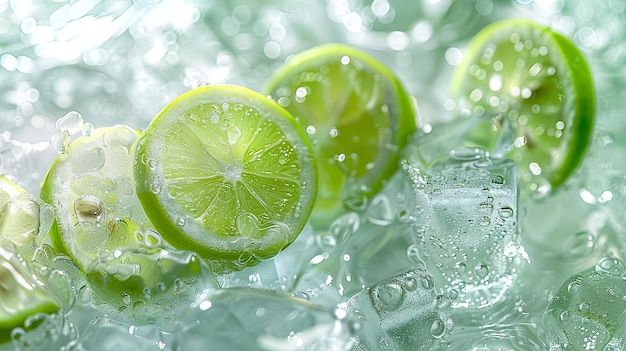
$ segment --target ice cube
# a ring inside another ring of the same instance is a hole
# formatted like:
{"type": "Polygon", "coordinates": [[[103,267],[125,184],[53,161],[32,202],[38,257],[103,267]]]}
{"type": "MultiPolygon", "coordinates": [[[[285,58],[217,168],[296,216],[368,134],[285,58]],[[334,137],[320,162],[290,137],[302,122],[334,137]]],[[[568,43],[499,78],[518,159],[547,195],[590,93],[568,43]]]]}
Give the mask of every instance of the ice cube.
{"type": "Polygon", "coordinates": [[[626,274],[626,266],[621,260],[611,257],[605,257],[596,266],[586,270],[567,279],[547,306],[543,319],[544,327],[552,350],[626,350],[626,282],[623,278],[626,274]]]}
{"type": "Polygon", "coordinates": [[[412,180],[415,205],[413,239],[417,247],[419,256],[429,271],[433,274],[436,287],[452,299],[451,307],[481,308],[494,304],[501,299],[515,278],[522,251],[517,222],[518,212],[517,208],[518,176],[515,164],[507,159],[492,159],[475,150],[456,150],[448,160],[434,165],[427,171],[406,161],[403,167],[412,180]]]}
{"type": "Polygon", "coordinates": [[[418,268],[386,279],[368,288],[353,296],[348,302],[348,316],[355,316],[358,324],[355,350],[430,350],[437,346],[440,339],[445,335],[449,324],[444,314],[438,309],[437,298],[437,293],[434,287],[433,276],[425,270],[418,268]]]}
{"type": "Polygon", "coordinates": [[[406,195],[411,193],[410,178],[402,172],[397,172],[381,192],[373,197],[360,212],[348,211],[334,220],[328,230],[319,230],[312,235],[309,245],[300,256],[300,262],[294,265],[296,269],[290,291],[302,291],[312,296],[319,303],[327,305],[346,300],[363,289],[379,281],[422,264],[411,260],[411,237],[412,233],[410,209],[414,207],[413,198],[406,195]]]}
{"type": "Polygon", "coordinates": [[[271,350],[275,351],[290,350],[346,350],[351,341],[353,328],[345,315],[345,310],[337,310],[315,305],[287,294],[252,288],[227,288],[207,291],[205,295],[196,301],[188,315],[184,316],[179,323],[181,329],[178,333],[178,347],[182,350],[218,349],[247,350],[271,350]]]}

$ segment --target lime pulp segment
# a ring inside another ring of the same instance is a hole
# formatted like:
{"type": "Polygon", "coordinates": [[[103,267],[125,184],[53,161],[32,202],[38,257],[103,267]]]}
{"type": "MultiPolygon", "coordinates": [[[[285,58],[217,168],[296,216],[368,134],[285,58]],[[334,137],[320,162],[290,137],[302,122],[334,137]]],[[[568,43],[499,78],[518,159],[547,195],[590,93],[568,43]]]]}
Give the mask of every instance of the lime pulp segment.
{"type": "Polygon", "coordinates": [[[456,68],[453,78],[452,96],[459,102],[461,113],[474,116],[483,116],[488,123],[479,124],[482,129],[466,134],[467,141],[489,149],[493,148],[493,132],[501,139],[498,143],[505,145],[501,151],[518,164],[524,189],[536,194],[546,193],[563,183],[582,160],[592,132],[595,112],[595,94],[590,69],[579,49],[567,38],[549,28],[525,19],[516,19],[497,22],[486,27],[471,41],[461,64],[456,68]]]}
{"type": "Polygon", "coordinates": [[[224,269],[239,269],[275,255],[295,239],[306,223],[315,199],[317,184],[317,177],[310,145],[306,138],[289,113],[264,96],[245,88],[225,85],[198,88],[184,94],[173,101],[160,112],[145,131],[138,144],[135,161],[135,175],[138,195],[148,216],[167,241],[178,248],[195,251],[224,269]]]}
{"type": "Polygon", "coordinates": [[[272,75],[265,89],[267,93],[294,116],[312,142],[315,151],[320,179],[320,187],[316,204],[312,217],[314,224],[327,222],[346,207],[358,208],[377,192],[398,166],[397,162],[402,149],[416,129],[413,103],[398,79],[389,69],[372,57],[357,49],[342,44],[327,44],[307,50],[294,56],[272,75]]]}

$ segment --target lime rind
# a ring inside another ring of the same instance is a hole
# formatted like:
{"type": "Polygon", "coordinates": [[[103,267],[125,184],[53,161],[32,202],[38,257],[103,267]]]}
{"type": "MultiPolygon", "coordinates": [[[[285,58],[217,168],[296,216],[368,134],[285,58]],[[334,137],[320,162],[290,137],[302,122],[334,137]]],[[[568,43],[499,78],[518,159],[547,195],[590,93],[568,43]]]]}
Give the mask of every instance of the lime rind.
{"type": "Polygon", "coordinates": [[[261,94],[236,86],[221,85],[197,88],[180,96],[169,104],[156,116],[139,141],[135,158],[135,176],[139,198],[148,216],[163,235],[174,247],[194,251],[223,269],[239,269],[275,255],[294,240],[303,228],[312,209],[316,194],[317,176],[310,144],[289,113],[261,94]]]}
{"type": "Polygon", "coordinates": [[[454,73],[451,94],[461,104],[461,109],[469,107],[471,116],[489,114],[493,115],[488,126],[461,137],[472,146],[483,147],[489,151],[501,152],[518,163],[524,194],[544,195],[563,184],[581,163],[591,138],[595,116],[595,94],[590,68],[580,50],[566,37],[547,27],[526,19],[514,19],[493,23],[478,33],[468,46],[465,57],[454,73]],[[526,95],[518,90],[514,97],[511,88],[522,88],[522,83],[527,83],[530,89],[526,95]],[[495,94],[490,81],[499,74],[502,81],[495,81],[495,86],[503,93],[495,94]],[[507,67],[501,63],[507,60],[520,67],[507,67]],[[495,144],[507,146],[500,150],[492,150],[495,144]],[[496,61],[500,61],[499,73],[495,68],[496,61]],[[501,135],[492,136],[490,129],[501,135]],[[533,65],[528,64],[530,60],[536,60],[533,65]],[[513,44],[514,39],[520,40],[513,44]]]}
{"type": "Polygon", "coordinates": [[[300,53],[292,57],[269,78],[264,91],[294,115],[312,141],[318,163],[318,172],[322,178],[316,206],[312,215],[312,223],[322,225],[349,208],[356,209],[364,207],[370,197],[377,193],[397,168],[401,150],[416,130],[414,103],[394,73],[383,64],[360,50],[341,44],[326,44],[300,53]]]}

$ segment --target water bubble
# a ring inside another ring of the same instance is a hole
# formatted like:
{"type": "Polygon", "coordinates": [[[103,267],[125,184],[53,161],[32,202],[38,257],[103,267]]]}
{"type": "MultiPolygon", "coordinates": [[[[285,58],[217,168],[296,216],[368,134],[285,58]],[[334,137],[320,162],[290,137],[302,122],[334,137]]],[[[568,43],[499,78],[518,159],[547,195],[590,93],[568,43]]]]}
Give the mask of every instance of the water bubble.
{"type": "Polygon", "coordinates": [[[505,181],[504,177],[501,175],[497,174],[493,176],[491,180],[492,183],[497,186],[501,186],[504,185],[505,181]]]}
{"type": "Polygon", "coordinates": [[[431,275],[424,275],[426,276],[422,277],[420,281],[422,286],[425,290],[430,290],[434,289],[434,281],[431,275]]]}
{"type": "Polygon", "coordinates": [[[500,208],[498,211],[499,216],[502,218],[509,218],[513,216],[514,212],[513,208],[509,206],[507,206],[500,208]]]}
{"type": "Polygon", "coordinates": [[[594,235],[586,231],[581,231],[569,236],[564,242],[563,245],[563,251],[564,253],[573,257],[583,257],[588,255],[592,253],[596,246],[596,240],[594,235]]]}
{"type": "Polygon", "coordinates": [[[431,326],[430,331],[433,337],[438,338],[439,338],[443,337],[446,331],[446,323],[442,320],[438,318],[438,319],[435,320],[431,326]]]}
{"type": "Polygon", "coordinates": [[[64,132],[58,132],[50,138],[50,145],[53,150],[59,154],[66,154],[69,150],[69,143],[70,137],[68,133],[63,131],[64,132]]]}
{"type": "Polygon", "coordinates": [[[490,225],[491,221],[491,219],[487,216],[482,216],[478,218],[478,224],[485,227],[490,225]]]}
{"type": "Polygon", "coordinates": [[[64,116],[58,119],[56,123],[56,127],[58,131],[62,132],[66,132],[67,134],[72,135],[81,131],[83,127],[83,117],[79,113],[75,111],[71,111],[64,116]]]}
{"type": "Polygon", "coordinates": [[[462,161],[470,161],[488,157],[488,153],[486,150],[479,148],[456,148],[450,151],[450,157],[457,160],[462,161]]]}
{"type": "Polygon", "coordinates": [[[367,217],[369,221],[377,225],[384,226],[388,225],[392,223],[394,217],[389,198],[384,194],[378,194],[372,199],[370,204],[367,210],[367,217]]]}
{"type": "Polygon", "coordinates": [[[623,275],[626,271],[626,266],[623,261],[617,258],[611,257],[606,257],[601,259],[598,263],[595,268],[597,272],[602,272],[607,273],[614,276],[619,276],[623,275]]]}
{"type": "Polygon", "coordinates": [[[474,269],[478,277],[482,279],[483,278],[484,278],[488,275],[489,271],[489,267],[486,264],[482,263],[478,263],[474,269]]]}
{"type": "Polygon", "coordinates": [[[227,131],[228,141],[231,145],[234,145],[239,139],[241,135],[241,131],[236,127],[234,125],[230,125],[227,127],[227,131]]]}
{"type": "Polygon", "coordinates": [[[567,289],[569,293],[574,294],[578,293],[580,288],[580,284],[578,281],[574,281],[569,283],[567,289]]]}
{"type": "Polygon", "coordinates": [[[416,263],[420,263],[421,259],[419,255],[419,246],[415,244],[411,244],[407,249],[407,259],[411,262],[416,263]]]}
{"type": "Polygon", "coordinates": [[[379,310],[384,310],[391,311],[397,309],[402,302],[404,298],[404,292],[402,288],[399,284],[395,283],[384,283],[380,285],[377,285],[373,290],[371,294],[371,298],[373,302],[375,307],[379,310]]]}

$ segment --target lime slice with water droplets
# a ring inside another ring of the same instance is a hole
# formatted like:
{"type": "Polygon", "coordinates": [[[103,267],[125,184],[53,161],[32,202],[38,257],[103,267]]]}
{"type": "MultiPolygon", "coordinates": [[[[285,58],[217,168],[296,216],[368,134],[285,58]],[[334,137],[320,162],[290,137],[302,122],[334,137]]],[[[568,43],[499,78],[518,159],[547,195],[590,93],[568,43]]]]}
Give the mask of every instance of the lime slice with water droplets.
{"type": "Polygon", "coordinates": [[[357,209],[379,190],[385,182],[398,167],[398,160],[402,149],[416,129],[413,103],[397,77],[384,65],[365,53],[349,46],[337,44],[329,44],[310,49],[294,56],[270,78],[265,91],[293,115],[312,141],[316,155],[320,180],[320,187],[312,217],[313,225],[329,223],[346,206],[357,209]]]}
{"type": "Polygon", "coordinates": [[[138,144],[135,159],[135,172],[138,195],[148,216],[166,239],[177,248],[194,251],[210,261],[215,270],[237,270],[274,256],[296,238],[306,223],[314,203],[317,186],[317,176],[310,144],[290,114],[265,96],[245,88],[233,86],[209,86],[192,90],[175,99],[158,114],[145,131],[138,144]]]}
{"type": "Polygon", "coordinates": [[[0,248],[0,344],[9,340],[12,330],[17,327],[22,327],[29,316],[39,313],[53,313],[59,310],[59,304],[43,286],[43,284],[35,275],[22,259],[1,247],[0,248]]]}
{"type": "Polygon", "coordinates": [[[547,27],[524,19],[512,19],[491,24],[478,33],[468,46],[462,62],[456,69],[453,77],[452,94],[459,104],[460,111],[475,118],[482,118],[483,122],[465,136],[466,141],[513,159],[519,166],[522,188],[527,192],[537,195],[545,194],[562,184],[581,162],[590,139],[594,123],[595,105],[595,94],[590,69],[582,53],[569,39],[547,27]],[[498,145],[499,150],[493,150],[498,145]]]}
{"type": "Polygon", "coordinates": [[[69,256],[79,268],[85,271],[90,262],[99,255],[105,255],[121,247],[130,247],[161,244],[160,236],[153,229],[136,196],[133,175],[133,147],[139,136],[138,132],[124,125],[118,125],[111,127],[95,129],[90,136],[82,136],[73,141],[69,146],[68,152],[58,156],[49,170],[42,187],[40,198],[54,206],[55,222],[50,234],[52,244],[56,250],[69,256]]]}
{"type": "Polygon", "coordinates": [[[0,245],[10,249],[21,255],[24,259],[29,260],[33,257],[33,253],[37,248],[42,246],[47,239],[52,222],[53,213],[51,207],[36,197],[28,193],[18,185],[4,176],[0,174],[0,245]]]}

